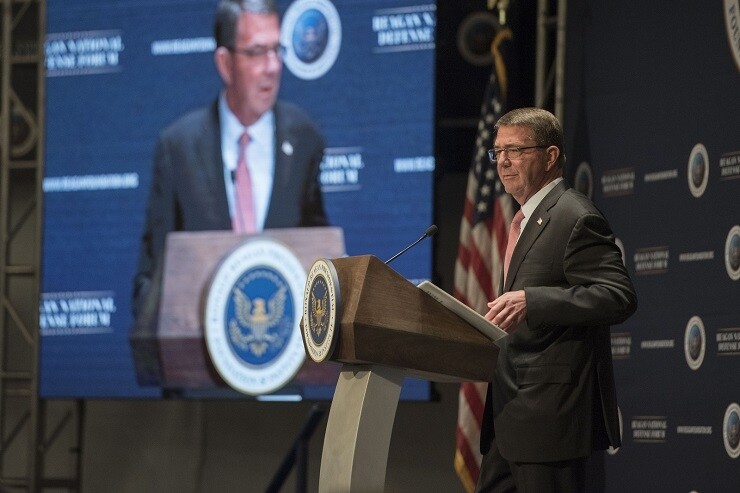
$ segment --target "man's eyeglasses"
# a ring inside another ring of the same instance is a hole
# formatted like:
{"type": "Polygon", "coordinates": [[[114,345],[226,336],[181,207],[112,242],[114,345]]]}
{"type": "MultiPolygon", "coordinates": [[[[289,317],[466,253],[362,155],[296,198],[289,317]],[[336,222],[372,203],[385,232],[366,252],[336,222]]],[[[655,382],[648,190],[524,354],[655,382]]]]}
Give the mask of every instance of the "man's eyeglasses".
{"type": "Polygon", "coordinates": [[[272,46],[257,45],[255,46],[243,48],[234,47],[228,48],[231,52],[243,55],[252,59],[265,59],[270,53],[274,53],[277,58],[282,60],[286,51],[286,47],[279,43],[272,46]]]}
{"type": "Polygon", "coordinates": [[[488,150],[488,155],[491,162],[493,163],[497,161],[501,158],[501,155],[505,153],[508,158],[512,159],[516,159],[521,157],[525,153],[524,151],[528,149],[541,148],[545,148],[550,147],[545,145],[536,145],[534,146],[515,147],[505,148],[496,148],[488,150]]]}

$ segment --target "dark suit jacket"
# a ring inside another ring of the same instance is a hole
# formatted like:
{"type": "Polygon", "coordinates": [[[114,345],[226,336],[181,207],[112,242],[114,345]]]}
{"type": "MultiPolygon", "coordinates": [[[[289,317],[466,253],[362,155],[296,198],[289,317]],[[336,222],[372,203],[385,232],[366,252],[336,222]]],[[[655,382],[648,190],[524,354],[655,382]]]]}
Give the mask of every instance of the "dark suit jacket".
{"type": "Polygon", "coordinates": [[[487,453],[494,433],[501,455],[511,462],[549,462],[588,456],[591,451],[621,444],[611,355],[609,325],[621,323],[636,310],[636,295],[607,221],[588,198],[560,182],[541,202],[530,217],[514,251],[504,291],[525,290],[528,317],[505,339],[499,354],[495,376],[488,393],[481,434],[481,452],[487,453]]]}
{"type": "MultiPolygon", "coordinates": [[[[160,266],[167,234],[172,231],[231,230],[232,226],[225,190],[218,106],[217,100],[211,105],[186,114],[162,131],[155,151],[154,166],[137,273],[134,280],[134,313],[138,313],[160,266]]],[[[265,229],[304,226],[322,226],[328,223],[325,213],[318,179],[319,167],[324,152],[324,141],[318,130],[305,113],[294,105],[279,101],[275,107],[275,172],[271,201],[265,223],[265,229]],[[286,154],[282,146],[287,142],[292,148],[292,154],[286,154]]]]}

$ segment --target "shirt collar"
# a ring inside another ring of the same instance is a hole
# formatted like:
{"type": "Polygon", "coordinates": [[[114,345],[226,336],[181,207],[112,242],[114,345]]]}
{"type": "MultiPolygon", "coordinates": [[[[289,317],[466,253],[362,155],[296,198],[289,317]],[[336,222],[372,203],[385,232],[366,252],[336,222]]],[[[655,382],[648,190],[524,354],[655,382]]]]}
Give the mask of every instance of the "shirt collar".
{"type": "Polygon", "coordinates": [[[221,92],[219,99],[219,111],[222,134],[225,138],[225,142],[237,142],[245,130],[249,133],[250,141],[266,143],[272,134],[274,126],[274,112],[270,110],[266,112],[253,124],[245,128],[228,106],[223,92],[221,92]]]}
{"type": "Polygon", "coordinates": [[[559,183],[564,179],[561,177],[559,177],[554,180],[546,185],[533,195],[526,203],[521,206],[522,212],[527,219],[534,211],[548,193],[559,183]]]}

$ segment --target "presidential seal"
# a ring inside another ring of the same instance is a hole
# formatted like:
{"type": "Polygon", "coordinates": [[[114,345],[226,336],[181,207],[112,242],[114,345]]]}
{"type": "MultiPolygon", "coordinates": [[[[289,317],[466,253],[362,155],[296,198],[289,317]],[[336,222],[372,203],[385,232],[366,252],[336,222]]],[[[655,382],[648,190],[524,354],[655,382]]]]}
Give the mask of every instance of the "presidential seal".
{"type": "Polygon", "coordinates": [[[736,403],[731,403],[728,407],[725,413],[723,421],[723,435],[724,445],[727,453],[731,458],[736,459],[740,454],[740,406],[736,403]]]}
{"type": "Polygon", "coordinates": [[[315,80],[328,72],[336,61],[340,50],[342,37],[340,17],[334,5],[328,0],[295,0],[285,12],[281,27],[281,44],[287,48],[284,59],[286,67],[297,77],[304,80],[315,80]]]}
{"type": "Polygon", "coordinates": [[[694,316],[689,321],[685,329],[684,344],[684,351],[687,364],[693,370],[697,370],[701,367],[705,355],[706,345],[706,338],[704,325],[700,317],[694,316]]]}
{"type": "Polygon", "coordinates": [[[308,354],[315,362],[322,362],[331,356],[336,346],[337,336],[338,311],[341,305],[338,279],[334,266],[329,260],[319,259],[314,262],[308,273],[303,302],[303,321],[302,326],[303,340],[308,354]]]}
{"type": "Polygon", "coordinates": [[[299,327],[299,315],[302,291],[306,277],[304,269],[297,258],[286,246],[273,240],[255,239],[241,244],[229,253],[217,267],[207,292],[204,311],[205,337],[210,358],[219,374],[230,387],[249,395],[260,395],[276,391],[290,381],[300,368],[305,358],[299,327]]]}

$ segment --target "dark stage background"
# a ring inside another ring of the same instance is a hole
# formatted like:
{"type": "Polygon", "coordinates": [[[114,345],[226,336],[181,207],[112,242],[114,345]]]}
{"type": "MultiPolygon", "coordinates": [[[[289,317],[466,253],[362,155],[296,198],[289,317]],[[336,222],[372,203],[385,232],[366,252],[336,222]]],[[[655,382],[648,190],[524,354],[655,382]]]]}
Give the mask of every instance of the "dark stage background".
{"type": "Polygon", "coordinates": [[[740,480],[740,437],[738,429],[740,387],[735,380],[740,368],[740,198],[740,58],[737,1],[687,2],[678,9],[661,2],[589,2],[581,0],[568,2],[568,28],[566,126],[569,152],[568,167],[572,182],[591,195],[610,221],[623,247],[624,259],[638,291],[639,311],[621,327],[612,327],[612,344],[623,429],[623,446],[606,457],[607,491],[660,491],[703,492],[736,491],[740,480]]]}
{"type": "MultiPolygon", "coordinates": [[[[216,0],[103,1],[74,0],[49,3],[46,50],[47,123],[44,190],[43,273],[40,323],[42,336],[40,394],[50,398],[160,397],[163,389],[137,379],[128,338],[132,325],[131,296],[150,181],[155,142],[160,131],[185,112],[214,102],[221,86],[213,61],[213,22],[216,0]]],[[[321,169],[322,190],[330,224],[342,228],[348,255],[375,255],[385,260],[418,237],[431,225],[434,170],[434,78],[436,7],[434,2],[407,3],[396,0],[342,1],[302,0],[277,2],[283,17],[283,32],[291,33],[299,13],[321,10],[329,27],[324,55],[310,67],[292,61],[290,49],[285,59],[279,98],[298,104],[312,117],[327,141],[321,169]]],[[[432,243],[428,241],[394,261],[393,267],[413,282],[432,278],[432,243]]],[[[428,382],[409,381],[404,389],[404,398],[427,399],[431,396],[428,382]]],[[[298,393],[330,400],[334,386],[317,385],[298,393]]]]}

